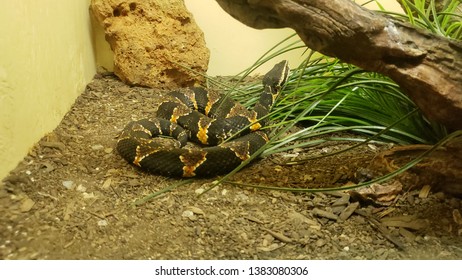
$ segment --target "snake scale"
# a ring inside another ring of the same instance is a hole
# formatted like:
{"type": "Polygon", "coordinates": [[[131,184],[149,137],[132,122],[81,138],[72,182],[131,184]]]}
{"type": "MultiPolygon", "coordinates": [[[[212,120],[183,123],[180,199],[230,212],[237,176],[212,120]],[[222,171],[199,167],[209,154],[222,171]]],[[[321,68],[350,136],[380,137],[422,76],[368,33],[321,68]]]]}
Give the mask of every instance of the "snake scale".
{"type": "Polygon", "coordinates": [[[268,114],[288,77],[289,70],[287,61],[281,61],[272,68],[263,78],[263,90],[260,97],[253,110],[249,110],[228,96],[199,87],[182,89],[168,93],[170,100],[160,103],[156,118],[148,118],[130,122],[123,130],[117,143],[117,151],[128,162],[148,172],[170,177],[192,177],[196,176],[207,177],[223,174],[229,172],[247,159],[268,141],[268,136],[261,129],[266,123],[268,114]],[[184,147],[188,140],[198,143],[203,147],[188,148],[184,147]],[[176,145],[167,144],[160,139],[165,136],[175,139],[176,145]],[[225,141],[232,136],[231,140],[225,141]]]}

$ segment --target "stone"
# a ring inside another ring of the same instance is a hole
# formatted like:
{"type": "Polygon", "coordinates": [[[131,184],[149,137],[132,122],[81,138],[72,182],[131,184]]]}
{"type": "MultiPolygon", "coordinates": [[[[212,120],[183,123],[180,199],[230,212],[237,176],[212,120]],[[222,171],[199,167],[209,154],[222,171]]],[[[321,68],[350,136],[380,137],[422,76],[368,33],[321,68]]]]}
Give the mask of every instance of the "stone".
{"type": "Polygon", "coordinates": [[[21,203],[20,210],[22,212],[29,212],[35,204],[35,203],[32,199],[28,198],[27,198],[21,203]]]}
{"type": "Polygon", "coordinates": [[[200,74],[204,74],[207,70],[210,55],[205,43],[204,35],[185,6],[183,0],[147,0],[143,1],[137,0],[128,1],[116,0],[92,0],[90,7],[95,19],[105,29],[105,36],[114,54],[114,73],[124,82],[130,85],[137,85],[155,88],[172,89],[181,87],[190,86],[204,79],[200,74]]]}

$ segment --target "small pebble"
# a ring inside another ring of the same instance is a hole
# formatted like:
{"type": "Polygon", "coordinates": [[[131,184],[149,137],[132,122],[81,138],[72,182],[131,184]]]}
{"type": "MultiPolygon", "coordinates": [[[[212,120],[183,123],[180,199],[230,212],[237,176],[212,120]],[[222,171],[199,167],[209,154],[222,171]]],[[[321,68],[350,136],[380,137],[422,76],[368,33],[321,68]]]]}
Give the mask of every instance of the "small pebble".
{"type": "Polygon", "coordinates": [[[31,209],[35,204],[35,203],[32,199],[28,198],[26,199],[22,202],[22,203],[20,207],[20,211],[23,212],[27,212],[31,210],[31,209]]]}
{"type": "Polygon", "coordinates": [[[128,93],[130,90],[130,88],[126,86],[121,86],[123,87],[119,87],[118,90],[120,93],[128,93]]]}
{"type": "Polygon", "coordinates": [[[98,226],[107,226],[108,224],[107,220],[100,220],[97,222],[98,226]]]}
{"type": "Polygon", "coordinates": [[[236,195],[236,199],[241,201],[245,201],[244,202],[249,200],[249,197],[246,195],[242,193],[240,193],[236,195]]]}
{"type": "Polygon", "coordinates": [[[201,209],[197,207],[193,206],[189,206],[187,211],[191,211],[193,214],[200,215],[205,215],[204,211],[201,209]]]}
{"type": "Polygon", "coordinates": [[[350,195],[343,195],[343,196],[336,200],[332,205],[333,206],[337,206],[346,205],[348,204],[350,199],[350,195]]]}
{"type": "Polygon", "coordinates": [[[86,187],[82,186],[84,185],[79,184],[76,189],[77,191],[81,192],[85,192],[86,191],[86,187]]]}
{"type": "Polygon", "coordinates": [[[340,213],[339,218],[340,221],[344,221],[348,219],[359,206],[359,202],[354,202],[349,205],[340,213]]]}
{"type": "Polygon", "coordinates": [[[449,201],[449,205],[453,208],[460,208],[461,204],[459,199],[455,198],[451,198],[449,201]]]}
{"type": "Polygon", "coordinates": [[[326,240],[324,239],[318,239],[315,243],[315,244],[317,247],[321,247],[325,245],[326,244],[326,240]]]}
{"type": "Polygon", "coordinates": [[[83,192],[82,194],[84,199],[89,199],[96,198],[95,194],[92,192],[93,193],[89,193],[83,192]]]}
{"type": "Polygon", "coordinates": [[[91,149],[96,151],[97,150],[105,149],[104,148],[104,146],[100,144],[96,144],[96,145],[91,146],[91,149]]]}
{"type": "Polygon", "coordinates": [[[454,222],[456,222],[458,225],[462,225],[462,216],[459,210],[458,209],[454,209],[452,213],[454,222]]]}
{"type": "Polygon", "coordinates": [[[322,217],[333,220],[337,220],[338,218],[338,216],[330,212],[322,210],[318,208],[314,208],[312,211],[313,214],[317,216],[322,217]]]}
{"type": "Polygon", "coordinates": [[[102,189],[107,189],[111,186],[112,180],[113,179],[109,178],[105,180],[102,186],[102,189]]]}
{"type": "Polygon", "coordinates": [[[183,210],[182,217],[190,218],[194,216],[194,215],[193,211],[189,210],[185,210],[184,212],[183,210]]]}
{"type": "Polygon", "coordinates": [[[445,198],[445,194],[442,192],[438,192],[434,194],[435,197],[440,200],[444,200],[445,198]]]}
{"type": "Polygon", "coordinates": [[[72,189],[74,182],[70,180],[66,180],[68,181],[63,181],[62,184],[66,189],[72,189]]]}

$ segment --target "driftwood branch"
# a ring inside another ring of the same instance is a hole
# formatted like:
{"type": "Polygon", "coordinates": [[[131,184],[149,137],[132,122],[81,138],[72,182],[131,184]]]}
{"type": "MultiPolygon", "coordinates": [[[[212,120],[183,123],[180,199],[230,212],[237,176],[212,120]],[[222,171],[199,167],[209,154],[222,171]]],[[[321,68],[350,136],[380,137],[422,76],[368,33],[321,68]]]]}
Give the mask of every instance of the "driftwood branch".
{"type": "Polygon", "coordinates": [[[397,82],[428,118],[447,126],[451,130],[462,129],[462,43],[421,30],[392,18],[370,11],[349,0],[217,0],[221,7],[234,17],[249,26],[260,29],[289,27],[295,30],[308,47],[321,53],[332,56],[370,71],[374,71],[388,76],[397,82]]]}

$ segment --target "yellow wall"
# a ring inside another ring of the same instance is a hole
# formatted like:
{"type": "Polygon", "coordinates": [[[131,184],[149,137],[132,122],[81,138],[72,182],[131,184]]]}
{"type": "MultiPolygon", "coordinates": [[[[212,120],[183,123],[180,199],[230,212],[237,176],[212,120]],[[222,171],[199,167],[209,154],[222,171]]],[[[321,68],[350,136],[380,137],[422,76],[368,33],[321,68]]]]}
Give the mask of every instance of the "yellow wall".
{"type": "MultiPolygon", "coordinates": [[[[222,10],[215,0],[184,0],[187,8],[193,15],[198,25],[205,34],[206,43],[211,53],[209,65],[208,74],[212,76],[221,75],[233,75],[238,73],[248,67],[253,63],[263,54],[280,41],[295,32],[289,28],[281,29],[273,29],[257,30],[246,26],[233,18],[222,10]]],[[[112,72],[112,53],[108,44],[104,38],[104,32],[101,26],[95,26],[95,33],[97,64],[112,72]]],[[[300,62],[307,56],[303,55],[304,49],[300,49],[280,56],[275,60],[289,59],[291,67],[297,67],[300,62]]],[[[380,0],[381,4],[388,9],[399,10],[399,6],[395,0],[380,0]]],[[[261,74],[266,72],[273,65],[269,63],[256,71],[261,74]]],[[[377,9],[376,3],[371,3],[366,6],[371,9],[377,9]]],[[[290,41],[293,42],[300,38],[297,36],[290,41]]],[[[368,0],[359,0],[358,3],[363,3],[368,0]]]]}
{"type": "MultiPolygon", "coordinates": [[[[284,38],[294,33],[291,29],[257,30],[246,26],[233,18],[222,10],[215,0],[184,0],[186,6],[193,15],[198,25],[204,33],[207,45],[211,53],[208,72],[207,73],[212,76],[221,75],[234,75],[248,67],[273,46],[279,42],[284,38]]],[[[104,32],[102,27],[96,25],[94,27],[97,64],[107,70],[112,71],[113,67],[112,53],[108,44],[104,38],[104,32]]],[[[293,62],[294,66],[302,60],[303,50],[297,50],[276,58],[277,60],[288,59],[293,62]]],[[[262,73],[266,72],[271,65],[270,63],[263,67],[256,72],[262,73]]]]}
{"type": "MultiPolygon", "coordinates": [[[[215,0],[185,0],[185,4],[194,16],[195,20],[204,33],[207,45],[210,50],[211,56],[209,65],[208,74],[212,76],[219,75],[234,75],[250,66],[266,52],[272,47],[285,38],[295,33],[294,31],[288,28],[280,29],[269,29],[259,30],[251,28],[238,21],[222,10],[215,0]]],[[[292,66],[296,66],[304,59],[303,53],[305,49],[300,49],[283,55],[275,59],[274,63],[285,58],[290,61],[292,66]]],[[[264,73],[270,69],[273,64],[269,63],[256,71],[259,73],[264,73]]],[[[300,39],[297,35],[290,43],[300,39]]]]}
{"type": "MultiPolygon", "coordinates": [[[[229,15],[222,10],[215,0],[185,0],[186,5],[193,15],[198,25],[204,32],[207,45],[211,53],[208,74],[213,76],[218,75],[234,75],[248,67],[258,59],[263,54],[280,41],[295,32],[291,29],[287,28],[283,29],[272,29],[258,30],[246,26],[229,15]]],[[[281,55],[275,61],[284,59],[288,59],[291,67],[296,67],[306,58],[306,54],[303,56],[304,48],[281,55]]],[[[380,0],[380,2],[386,9],[390,9],[396,11],[400,10],[399,4],[394,0],[380,0]]],[[[269,63],[256,71],[262,74],[269,70],[273,64],[269,63]]],[[[365,6],[370,9],[377,10],[378,8],[376,4],[372,2],[365,6]]],[[[369,0],[357,0],[359,4],[367,2],[369,0]]],[[[297,35],[291,42],[300,39],[297,35]]]]}
{"type": "Polygon", "coordinates": [[[2,7],[0,11],[0,159],[0,179],[7,175],[26,154],[32,145],[48,132],[54,129],[68,110],[77,96],[82,92],[95,73],[95,67],[93,49],[91,42],[91,29],[88,10],[90,0],[74,0],[70,1],[54,0],[18,0],[14,1],[2,1],[2,7]]]}

